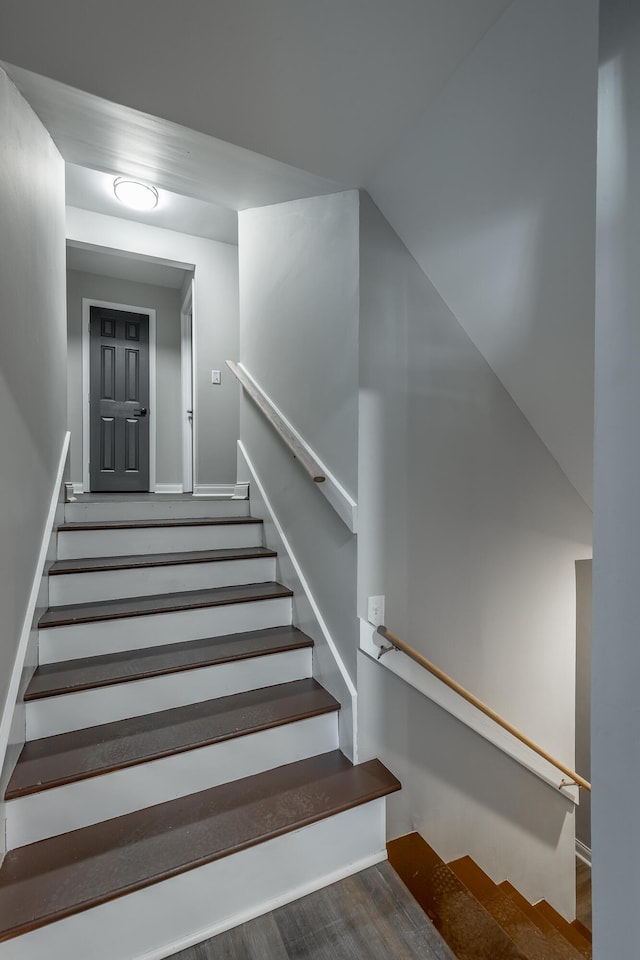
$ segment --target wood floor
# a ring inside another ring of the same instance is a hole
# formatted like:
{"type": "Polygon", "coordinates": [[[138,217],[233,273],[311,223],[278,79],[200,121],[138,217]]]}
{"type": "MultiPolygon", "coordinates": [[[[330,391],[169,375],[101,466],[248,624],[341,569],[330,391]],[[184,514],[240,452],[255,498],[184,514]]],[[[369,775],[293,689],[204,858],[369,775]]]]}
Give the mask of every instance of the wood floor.
{"type": "Polygon", "coordinates": [[[319,891],[173,956],[170,960],[391,960],[456,960],[426,916],[387,862],[385,862],[319,891]]]}
{"type": "Polygon", "coordinates": [[[578,920],[590,929],[592,928],[592,910],[591,887],[591,868],[581,861],[576,858],[576,915],[578,920]]]}

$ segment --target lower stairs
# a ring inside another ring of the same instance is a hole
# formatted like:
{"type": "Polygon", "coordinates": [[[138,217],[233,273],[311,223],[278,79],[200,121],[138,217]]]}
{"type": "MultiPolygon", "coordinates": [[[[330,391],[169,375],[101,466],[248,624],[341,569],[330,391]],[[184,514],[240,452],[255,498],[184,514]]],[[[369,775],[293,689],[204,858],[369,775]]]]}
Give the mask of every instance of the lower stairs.
{"type": "Polygon", "coordinates": [[[569,923],[544,900],[532,906],[507,880],[496,885],[470,857],[463,857],[446,864],[418,833],[413,833],[390,842],[388,846],[389,862],[421,906],[458,960],[592,960],[591,931],[577,920],[569,923]]]}
{"type": "Polygon", "coordinates": [[[292,592],[276,581],[276,554],[263,546],[262,522],[250,516],[247,501],[153,500],[90,500],[69,504],[57,535],[57,559],[49,571],[50,606],[39,621],[39,665],[25,693],[27,741],[5,791],[7,854],[0,870],[0,960],[158,960],[293,899],[385,859],[385,797],[401,785],[377,760],[354,766],[338,749],[338,702],[313,679],[313,642],[292,625],[292,592]]]}

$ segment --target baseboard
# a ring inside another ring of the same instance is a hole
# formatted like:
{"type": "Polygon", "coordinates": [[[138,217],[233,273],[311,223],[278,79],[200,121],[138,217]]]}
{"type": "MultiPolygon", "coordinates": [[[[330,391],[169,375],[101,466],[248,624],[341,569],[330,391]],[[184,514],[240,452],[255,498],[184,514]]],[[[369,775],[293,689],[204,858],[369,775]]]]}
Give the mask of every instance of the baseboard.
{"type": "Polygon", "coordinates": [[[10,743],[14,716],[22,682],[24,669],[40,593],[58,508],[62,502],[63,480],[71,435],[67,431],[63,443],[58,468],[43,532],[40,548],[21,631],[18,647],[0,723],[0,769],[4,768],[8,748],[10,743]]]}
{"type": "Polygon", "coordinates": [[[194,484],[193,496],[229,498],[233,497],[235,493],[235,484],[194,484]]]}
{"type": "Polygon", "coordinates": [[[72,491],[74,495],[84,494],[84,486],[82,481],[71,481],[72,491]]]}
{"type": "Polygon", "coordinates": [[[250,487],[249,483],[236,483],[234,487],[234,492],[231,499],[240,499],[245,500],[249,499],[250,493],[250,487]]]}
{"type": "Polygon", "coordinates": [[[183,485],[180,483],[155,483],[154,493],[162,495],[173,494],[183,494],[183,485]]]}
{"type": "Polygon", "coordinates": [[[592,852],[590,848],[580,840],[576,839],[576,857],[581,861],[591,868],[592,864],[592,852]]]}

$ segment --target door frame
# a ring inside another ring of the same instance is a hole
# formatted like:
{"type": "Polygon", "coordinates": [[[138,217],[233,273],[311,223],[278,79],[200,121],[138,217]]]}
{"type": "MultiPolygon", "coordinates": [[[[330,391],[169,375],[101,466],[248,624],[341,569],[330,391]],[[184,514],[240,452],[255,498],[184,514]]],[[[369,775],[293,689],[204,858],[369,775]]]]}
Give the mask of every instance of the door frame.
{"type": "Polygon", "coordinates": [[[195,336],[194,324],[195,316],[195,277],[192,277],[187,293],[181,307],[180,315],[181,335],[181,450],[182,472],[182,493],[193,493],[195,481],[195,459],[196,405],[194,340],[195,336]],[[189,400],[191,405],[192,415],[191,424],[189,430],[186,412],[189,400]]]}
{"type": "Polygon", "coordinates": [[[149,492],[155,492],[156,484],[156,431],[157,427],[156,412],[156,309],[123,304],[82,297],[82,448],[83,492],[90,493],[90,474],[89,469],[90,447],[90,309],[94,306],[147,315],[149,327],[149,492]]]}

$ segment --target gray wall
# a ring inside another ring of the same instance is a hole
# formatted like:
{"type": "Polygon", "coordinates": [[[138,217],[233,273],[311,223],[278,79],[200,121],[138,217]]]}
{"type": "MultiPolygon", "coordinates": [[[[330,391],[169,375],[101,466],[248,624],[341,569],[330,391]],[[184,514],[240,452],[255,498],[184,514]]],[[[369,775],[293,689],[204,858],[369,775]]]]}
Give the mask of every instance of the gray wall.
{"type": "Polygon", "coordinates": [[[601,0],[600,35],[596,321],[596,381],[594,523],[592,695],[592,826],[594,952],[596,959],[637,957],[637,912],[640,899],[640,833],[638,829],[638,797],[640,793],[639,739],[640,617],[639,561],[640,517],[638,498],[640,467],[640,271],[637,264],[640,247],[640,8],[634,0],[601,0]]]}
{"type": "MultiPolygon", "coordinates": [[[[351,192],[240,212],[239,221],[241,361],[333,473],[352,494],[357,484],[358,339],[358,194],[351,192]]],[[[351,676],[355,675],[357,634],[356,611],[356,540],[249,400],[241,404],[240,435],[286,534],[351,676]]]]}
{"type": "Polygon", "coordinates": [[[398,142],[367,185],[373,198],[584,499],[590,503],[592,489],[595,184],[598,0],[514,0],[441,90],[417,124],[398,142]]]}
{"type": "Polygon", "coordinates": [[[4,707],[33,580],[66,429],[66,354],[64,204],[64,164],[50,137],[0,69],[0,305],[0,447],[2,454],[0,477],[0,702],[4,707]]]}
{"type": "Polygon", "coordinates": [[[241,307],[241,354],[243,363],[352,496],[357,488],[358,264],[358,194],[353,191],[326,197],[319,197],[242,212],[239,216],[241,307]]]}
{"type": "Polygon", "coordinates": [[[67,273],[68,361],[68,416],[71,433],[71,477],[73,481],[82,481],[83,472],[82,449],[82,348],[81,331],[83,298],[102,300],[110,302],[156,309],[156,398],[152,400],[157,427],[156,464],[156,483],[182,483],[181,442],[181,340],[180,319],[181,295],[179,290],[106,277],[69,269],[67,273]]]}
{"type": "MultiPolygon", "coordinates": [[[[574,748],[575,628],[575,560],[590,556],[591,514],[477,349],[371,200],[361,196],[360,262],[361,266],[358,593],[358,614],[366,618],[367,595],[386,594],[386,624],[551,752],[572,765],[574,748]]],[[[360,754],[380,756],[403,781],[403,793],[389,799],[390,833],[396,836],[417,827],[445,858],[470,854],[497,880],[507,876],[531,898],[546,896],[569,916],[574,902],[572,806],[488,745],[361,655],[358,674],[360,754]]]]}

